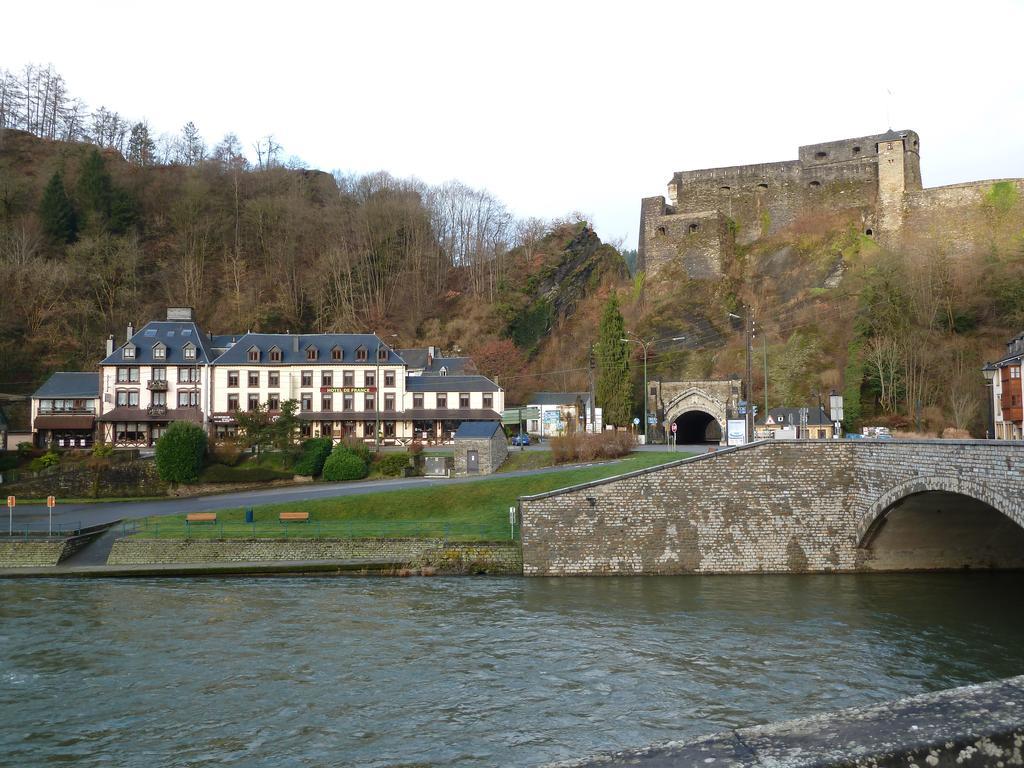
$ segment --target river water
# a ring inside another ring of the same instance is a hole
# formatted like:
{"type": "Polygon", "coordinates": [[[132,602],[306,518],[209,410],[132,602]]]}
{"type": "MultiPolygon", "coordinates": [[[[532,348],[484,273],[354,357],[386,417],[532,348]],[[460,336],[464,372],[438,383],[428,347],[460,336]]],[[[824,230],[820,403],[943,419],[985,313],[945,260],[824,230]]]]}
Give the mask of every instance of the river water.
{"type": "Polygon", "coordinates": [[[14,766],[410,766],[524,766],[827,711],[1024,672],[1024,574],[875,575],[857,576],[764,576],[560,579],[462,579],[266,578],[163,580],[4,581],[0,613],[0,764],[14,766]]]}

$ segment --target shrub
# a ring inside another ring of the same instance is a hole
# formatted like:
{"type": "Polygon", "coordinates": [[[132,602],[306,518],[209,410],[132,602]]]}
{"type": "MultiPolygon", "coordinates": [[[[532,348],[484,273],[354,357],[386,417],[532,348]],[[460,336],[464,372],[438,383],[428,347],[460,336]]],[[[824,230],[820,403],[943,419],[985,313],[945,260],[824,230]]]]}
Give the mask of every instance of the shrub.
{"type": "Polygon", "coordinates": [[[17,446],[17,452],[19,456],[23,458],[27,458],[29,454],[33,451],[34,447],[33,443],[29,442],[20,442],[17,446]]]}
{"type": "Polygon", "coordinates": [[[633,450],[634,438],[630,433],[610,430],[597,434],[576,433],[551,440],[552,457],[555,464],[577,461],[590,461],[596,459],[612,459],[627,455],[633,450]]]}
{"type": "Polygon", "coordinates": [[[243,448],[237,441],[231,440],[227,440],[217,443],[211,443],[210,448],[210,452],[218,463],[231,467],[236,466],[241,458],[243,452],[243,448]]]}
{"type": "Polygon", "coordinates": [[[95,443],[92,452],[92,456],[99,458],[108,458],[114,453],[114,449],[111,444],[103,443],[95,443]]]}
{"type": "Polygon", "coordinates": [[[199,477],[201,482],[210,483],[251,482],[265,482],[280,479],[287,479],[292,477],[291,473],[264,467],[232,467],[221,464],[214,464],[204,469],[199,477]]]}
{"type": "Polygon", "coordinates": [[[307,476],[315,476],[322,473],[325,462],[332,452],[333,445],[330,437],[309,439],[302,444],[303,454],[293,467],[295,474],[307,476]]]}
{"type": "Polygon", "coordinates": [[[188,422],[173,422],[157,442],[155,459],[157,471],[161,481],[173,483],[183,483],[194,482],[199,476],[207,446],[207,438],[203,429],[198,425],[188,422]]]}
{"type": "Polygon", "coordinates": [[[399,453],[390,453],[380,455],[376,462],[376,467],[383,476],[393,477],[401,476],[408,465],[409,467],[409,458],[407,454],[399,453]]]}
{"type": "Polygon", "coordinates": [[[43,455],[38,460],[45,469],[60,464],[61,460],[60,455],[54,451],[49,451],[43,455]]]}
{"type": "Polygon", "coordinates": [[[338,444],[335,448],[335,452],[341,452],[346,451],[356,454],[368,467],[372,459],[370,448],[365,443],[360,440],[352,438],[348,438],[342,443],[338,444]]]}
{"type": "Polygon", "coordinates": [[[368,464],[358,455],[346,449],[339,450],[336,448],[327,459],[323,467],[323,479],[331,481],[341,481],[361,479],[368,475],[368,464]]]}
{"type": "Polygon", "coordinates": [[[413,441],[408,447],[408,453],[411,455],[416,456],[422,453],[424,449],[423,443],[419,441],[413,441]]]}

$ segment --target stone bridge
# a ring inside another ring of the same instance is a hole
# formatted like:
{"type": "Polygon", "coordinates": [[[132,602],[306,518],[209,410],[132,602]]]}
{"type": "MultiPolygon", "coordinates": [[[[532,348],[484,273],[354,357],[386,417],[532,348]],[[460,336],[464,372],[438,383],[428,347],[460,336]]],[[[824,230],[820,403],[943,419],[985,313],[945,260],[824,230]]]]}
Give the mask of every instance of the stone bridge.
{"type": "Polygon", "coordinates": [[[762,441],[608,479],[520,499],[525,575],[845,572],[880,570],[929,570],[975,568],[1024,568],[1024,442],[931,440],[919,441],[838,440],[834,441],[762,441]]]}

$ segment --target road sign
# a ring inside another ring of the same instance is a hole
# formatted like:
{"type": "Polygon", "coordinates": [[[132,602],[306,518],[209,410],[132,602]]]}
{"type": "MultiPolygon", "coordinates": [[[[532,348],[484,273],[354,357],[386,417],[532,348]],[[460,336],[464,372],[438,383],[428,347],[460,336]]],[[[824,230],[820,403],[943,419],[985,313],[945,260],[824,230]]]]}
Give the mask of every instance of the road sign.
{"type": "Polygon", "coordinates": [[[52,509],[54,506],[55,508],[56,501],[54,496],[52,495],[51,495],[47,497],[47,506],[52,509]]]}
{"type": "Polygon", "coordinates": [[[9,535],[13,535],[13,510],[16,504],[16,497],[13,495],[9,495],[7,498],[7,503],[9,510],[9,535]]]}
{"type": "Polygon", "coordinates": [[[640,420],[638,417],[634,417],[633,420],[634,427],[635,426],[640,424],[640,420]]]}
{"type": "Polygon", "coordinates": [[[673,422],[671,426],[671,431],[674,435],[677,431],[678,427],[677,423],[673,422]]]}
{"type": "Polygon", "coordinates": [[[648,419],[648,424],[651,425],[655,425],[657,424],[657,420],[656,416],[649,416],[648,419]]]}
{"type": "Polygon", "coordinates": [[[16,505],[16,497],[13,495],[9,495],[7,498],[7,506],[10,507],[15,507],[16,505]]]}

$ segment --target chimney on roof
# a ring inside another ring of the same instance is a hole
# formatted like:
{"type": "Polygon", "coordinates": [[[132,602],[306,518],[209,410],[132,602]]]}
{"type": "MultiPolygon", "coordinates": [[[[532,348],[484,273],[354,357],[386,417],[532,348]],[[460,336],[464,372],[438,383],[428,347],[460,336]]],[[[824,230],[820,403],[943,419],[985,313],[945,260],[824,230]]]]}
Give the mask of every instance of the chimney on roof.
{"type": "Polygon", "coordinates": [[[428,346],[427,364],[428,368],[432,364],[433,360],[436,355],[436,350],[434,346],[428,346]]]}
{"type": "Polygon", "coordinates": [[[296,333],[296,335],[292,336],[292,350],[297,353],[299,350],[299,337],[296,333]]]}
{"type": "Polygon", "coordinates": [[[126,341],[130,341],[134,333],[134,327],[132,322],[129,322],[127,326],[127,336],[126,341]]]}
{"type": "Polygon", "coordinates": [[[114,334],[109,334],[106,341],[106,356],[108,357],[113,354],[114,348],[114,334]]]}

